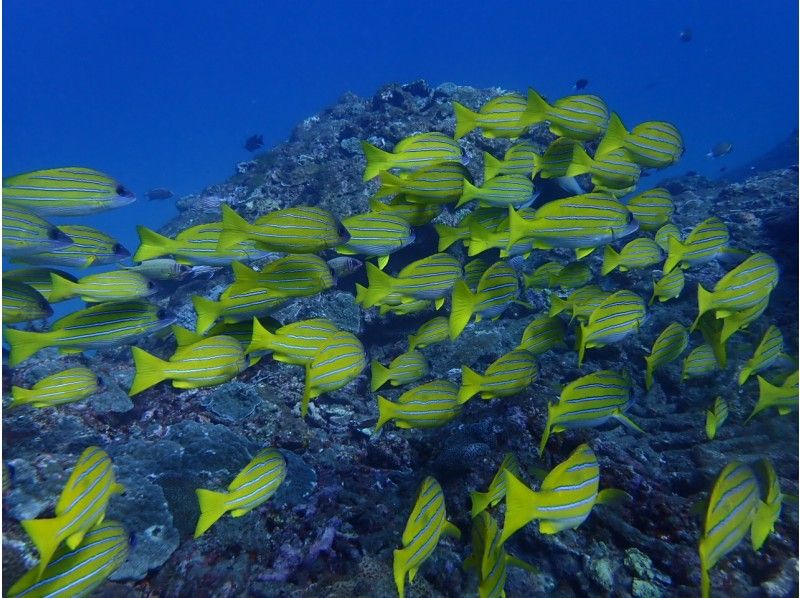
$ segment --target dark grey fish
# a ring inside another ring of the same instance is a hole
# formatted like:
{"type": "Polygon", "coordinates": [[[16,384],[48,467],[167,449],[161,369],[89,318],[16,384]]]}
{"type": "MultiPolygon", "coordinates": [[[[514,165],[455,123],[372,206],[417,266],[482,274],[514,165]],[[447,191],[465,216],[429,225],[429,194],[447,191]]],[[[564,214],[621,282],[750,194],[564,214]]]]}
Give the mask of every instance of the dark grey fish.
{"type": "Polygon", "coordinates": [[[149,200],[164,200],[172,198],[174,195],[169,189],[165,188],[155,188],[148,191],[145,195],[149,200]]]}
{"type": "Polygon", "coordinates": [[[576,90],[580,90],[585,89],[588,85],[589,81],[584,78],[582,78],[577,80],[574,86],[575,91],[576,90]]]}
{"type": "Polygon", "coordinates": [[[263,147],[264,146],[263,135],[253,135],[246,139],[244,146],[245,149],[251,152],[253,152],[263,147]]]}
{"type": "Polygon", "coordinates": [[[679,39],[683,42],[688,42],[692,41],[693,36],[693,32],[690,28],[686,28],[681,31],[679,35],[679,39]]]}
{"type": "Polygon", "coordinates": [[[732,143],[726,142],[721,142],[714,145],[711,149],[705,156],[713,158],[718,158],[723,156],[727,154],[731,151],[733,146],[732,143]]]}
{"type": "Polygon", "coordinates": [[[338,279],[348,276],[359,270],[363,266],[363,262],[355,258],[347,256],[340,256],[327,261],[327,263],[338,279]]]}

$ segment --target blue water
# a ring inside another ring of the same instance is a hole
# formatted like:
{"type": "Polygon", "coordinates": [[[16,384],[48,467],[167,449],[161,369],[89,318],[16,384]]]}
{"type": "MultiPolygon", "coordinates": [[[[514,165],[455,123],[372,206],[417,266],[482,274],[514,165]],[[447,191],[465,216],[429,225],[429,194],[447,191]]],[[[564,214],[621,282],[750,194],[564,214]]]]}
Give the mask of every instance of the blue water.
{"type": "Polygon", "coordinates": [[[722,165],[733,168],[768,150],[797,125],[797,3],[793,1],[614,2],[504,2],[489,10],[486,2],[389,3],[379,2],[224,3],[205,1],[189,3],[6,0],[3,17],[3,174],[54,166],[84,165],[111,173],[139,194],[141,200],[132,206],[83,221],[114,234],[132,251],[138,243],[133,224],[140,221],[156,228],[177,213],[171,203],[148,202],[141,197],[151,187],[167,186],[180,196],[227,179],[238,162],[250,158],[242,143],[250,134],[261,132],[268,148],[286,138],[298,122],[335,102],[346,90],[369,97],[383,83],[424,78],[434,85],[447,81],[481,87],[496,86],[523,91],[530,85],[551,98],[569,94],[576,79],[589,79],[587,91],[600,94],[629,127],[645,119],[671,120],[679,126],[687,147],[684,159],[664,176],[692,170],[715,177],[722,165]],[[704,158],[711,145],[725,139],[734,143],[734,151],[720,162],[704,158]],[[691,43],[681,43],[678,33],[688,26],[694,34],[691,43]]]}

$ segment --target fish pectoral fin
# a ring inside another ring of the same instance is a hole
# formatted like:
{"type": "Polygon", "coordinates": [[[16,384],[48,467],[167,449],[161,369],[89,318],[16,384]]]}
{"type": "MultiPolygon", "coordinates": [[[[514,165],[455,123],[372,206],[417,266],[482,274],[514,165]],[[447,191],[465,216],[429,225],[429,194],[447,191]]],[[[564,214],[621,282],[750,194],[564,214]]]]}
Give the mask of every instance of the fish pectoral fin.
{"type": "Polygon", "coordinates": [[[620,489],[609,488],[600,491],[597,496],[595,504],[613,505],[617,505],[633,499],[631,495],[620,489]]]}
{"type": "Polygon", "coordinates": [[[613,416],[618,422],[622,424],[628,428],[636,431],[643,434],[647,433],[626,415],[620,412],[613,416]]]}
{"type": "Polygon", "coordinates": [[[408,577],[409,583],[412,583],[418,571],[418,567],[415,567],[408,570],[408,577]]]}
{"type": "Polygon", "coordinates": [[[448,521],[445,521],[442,530],[442,534],[456,539],[460,539],[461,533],[459,529],[455,525],[448,521]]]}
{"type": "Polygon", "coordinates": [[[379,256],[377,260],[377,265],[380,270],[384,270],[389,261],[390,257],[389,255],[384,255],[386,256],[379,256]]]}
{"type": "Polygon", "coordinates": [[[235,509],[231,511],[230,512],[231,516],[234,517],[240,517],[250,512],[253,509],[245,509],[241,508],[239,509],[235,509]]]}

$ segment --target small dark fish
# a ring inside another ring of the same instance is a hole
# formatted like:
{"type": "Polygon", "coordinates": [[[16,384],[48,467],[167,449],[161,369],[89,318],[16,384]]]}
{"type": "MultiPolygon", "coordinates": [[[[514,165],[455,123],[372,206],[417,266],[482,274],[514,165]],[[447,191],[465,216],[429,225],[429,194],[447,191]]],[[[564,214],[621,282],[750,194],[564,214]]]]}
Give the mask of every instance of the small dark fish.
{"type": "Polygon", "coordinates": [[[721,142],[714,145],[711,149],[706,155],[707,157],[714,158],[718,158],[723,156],[727,154],[732,150],[733,146],[730,142],[721,142]]]}
{"type": "Polygon", "coordinates": [[[247,151],[253,152],[263,147],[264,146],[263,135],[259,135],[257,134],[247,138],[244,147],[247,151]]]}
{"type": "Polygon", "coordinates": [[[588,85],[589,81],[584,78],[582,78],[577,80],[574,86],[575,91],[576,90],[580,90],[585,89],[588,85]]]}
{"type": "Polygon", "coordinates": [[[698,172],[693,170],[690,170],[685,173],[685,176],[689,177],[690,176],[698,176],[698,172]]]}
{"type": "Polygon", "coordinates": [[[687,43],[693,40],[693,33],[691,29],[689,28],[685,28],[680,32],[679,37],[680,40],[687,43]]]}
{"type": "Polygon", "coordinates": [[[149,200],[164,200],[172,198],[174,195],[169,189],[165,188],[155,188],[148,191],[145,195],[149,200]]]}
{"type": "Polygon", "coordinates": [[[363,266],[363,262],[352,257],[346,256],[341,256],[327,261],[328,265],[335,274],[337,278],[343,278],[352,274],[359,270],[363,266]]]}

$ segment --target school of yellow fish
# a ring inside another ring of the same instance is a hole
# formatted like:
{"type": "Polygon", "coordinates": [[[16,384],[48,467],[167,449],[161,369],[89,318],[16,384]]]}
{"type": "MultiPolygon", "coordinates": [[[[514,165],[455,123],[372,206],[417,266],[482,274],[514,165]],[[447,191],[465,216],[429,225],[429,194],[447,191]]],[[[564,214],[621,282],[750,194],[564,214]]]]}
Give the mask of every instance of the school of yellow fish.
{"type": "MultiPolygon", "coordinates": [[[[398,316],[449,307],[449,313],[431,318],[408,338],[408,350],[386,364],[371,362],[371,390],[416,384],[393,401],[376,394],[377,431],[391,422],[400,429],[440,427],[458,418],[473,396],[488,400],[522,394],[538,376],[537,355],[564,347],[568,326],[574,326],[578,366],[591,360],[592,350],[636,335],[650,305],[673,300],[684,291],[684,271],[727,255],[740,261],[710,290],[697,285],[698,316],[692,324],[673,322],[662,331],[640,365],[648,391],[662,367],[684,355],[682,379],[707,375],[727,366],[726,340],[761,316],[778,281],[778,267],[770,255],[732,249],[726,224],[715,216],[697,224],[685,239],[670,221],[675,209],[667,189],[650,189],[632,197],[643,169],[668,167],[682,157],[683,143],[677,128],[668,122],[647,121],[628,130],[599,96],[574,94],[550,103],[533,90],[501,95],[473,110],[454,101],[455,136],[430,131],[405,138],[388,151],[362,141],[366,164],[363,180],[380,182],[368,212],[341,219],[321,208],[306,205],[272,211],[251,223],[225,204],[218,222],[193,226],[170,239],[139,225],[140,245],[133,256],[138,265],[78,278],[54,267],[80,268],[117,263],[130,255],[114,238],[88,226],[50,224],[48,216],[80,216],[126,205],[136,198],[114,178],[89,168],[67,167],[20,174],[3,180],[3,252],[22,267],[3,273],[3,320],[11,368],[51,346],[66,354],[130,344],[171,328],[176,348],[166,359],[132,346],[135,375],[129,393],[131,397],[167,380],[178,390],[223,384],[250,367],[269,367],[263,356],[304,368],[305,387],[298,412],[305,417],[312,400],[348,385],[366,370],[367,356],[359,337],[322,318],[279,324],[268,315],[294,299],[314,296],[335,286],[337,273],[350,274],[364,260],[368,285],[357,285],[355,301],[364,308],[398,316]],[[422,348],[456,339],[471,322],[499,318],[513,303],[526,305],[523,293],[544,291],[550,296],[550,312],[534,315],[517,346],[480,373],[463,364],[460,386],[443,379],[424,382],[431,372],[422,348]],[[194,331],[175,325],[175,319],[147,300],[162,280],[177,280],[194,266],[230,266],[234,280],[218,298],[192,297],[198,320],[194,331]],[[480,185],[463,164],[460,139],[478,129],[484,137],[516,139],[542,124],[556,137],[548,147],[515,141],[502,158],[486,153],[480,185]],[[649,301],[628,289],[603,290],[583,258],[602,246],[602,274],[663,265],[649,301]],[[414,228],[432,222],[446,206],[455,209],[470,205],[456,227],[438,223],[438,252],[393,270],[390,255],[415,242],[414,228]],[[566,180],[582,174],[591,181],[592,190],[535,206],[537,178],[566,180]],[[556,248],[574,250],[574,262],[548,261],[521,279],[510,259],[556,248]],[[91,305],[60,318],[43,332],[9,327],[51,316],[51,304],[77,296],[91,305]],[[463,263],[448,248],[461,241],[470,257],[495,249],[499,251],[463,263]],[[287,254],[253,269],[244,262],[262,262],[272,251],[287,254]],[[318,255],[326,250],[341,254],[327,261],[318,255]],[[591,156],[584,143],[598,141],[591,156]],[[691,341],[697,328],[704,342],[691,341]],[[610,244],[627,239],[619,250],[610,244]]],[[[507,454],[486,492],[472,493],[472,552],[464,566],[477,574],[480,597],[503,596],[507,565],[536,569],[506,552],[506,540],[533,520],[542,535],[579,527],[596,505],[629,500],[622,490],[599,489],[599,466],[594,451],[584,443],[529,488],[515,455],[507,454]],[[503,526],[489,511],[505,502],[503,526]]],[[[21,522],[39,552],[40,562],[11,588],[10,597],[90,592],[120,566],[128,552],[127,531],[105,518],[106,506],[123,488],[116,482],[111,460],[100,447],[88,447],[78,459],[56,504],[55,517],[21,522]]],[[[709,570],[749,533],[756,551],[765,543],[780,513],[783,498],[772,463],[765,459],[752,464],[733,461],[722,470],[711,492],[699,546],[703,595],[710,593],[709,570]]],[[[563,386],[558,401],[549,405],[538,451],[543,456],[550,435],[616,421],[639,434],[647,433],[626,415],[632,390],[631,373],[597,369],[563,386]]],[[[286,477],[286,461],[278,449],[265,448],[222,490],[196,489],[200,510],[195,537],[202,535],[224,514],[242,517],[271,497],[286,477]]],[[[442,487],[429,476],[420,487],[394,557],[394,577],[400,597],[443,535],[459,539],[460,532],[447,518],[442,487]]],[[[781,332],[772,325],[737,376],[740,386],[757,380],[758,400],[748,421],[769,408],[783,415],[798,407],[798,372],[777,379],[766,371],[786,360],[781,332]]],[[[88,398],[102,385],[90,368],[76,367],[47,376],[28,388],[12,387],[9,407],[47,408],[88,398]]],[[[725,399],[708,397],[706,435],[712,441],[729,414],[725,399]]]]}

